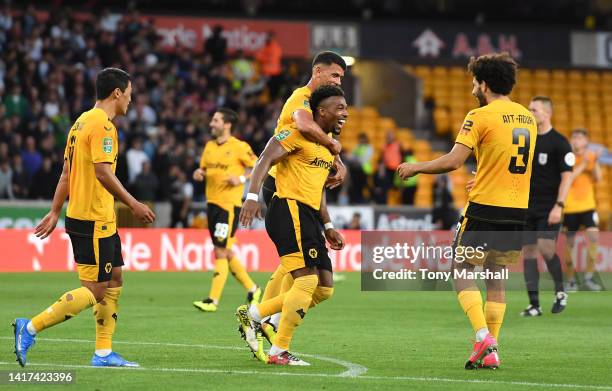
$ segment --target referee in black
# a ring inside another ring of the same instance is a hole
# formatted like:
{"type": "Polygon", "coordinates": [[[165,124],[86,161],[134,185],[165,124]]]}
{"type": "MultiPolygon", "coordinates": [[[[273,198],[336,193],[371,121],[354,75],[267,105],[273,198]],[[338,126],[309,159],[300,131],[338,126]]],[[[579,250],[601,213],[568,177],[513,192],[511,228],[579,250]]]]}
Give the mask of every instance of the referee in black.
{"type": "Polygon", "coordinates": [[[524,260],[524,275],[530,303],[521,315],[527,317],[542,315],[539,299],[539,273],[537,261],[538,252],[542,255],[554,282],[555,288],[555,295],[552,313],[561,313],[567,305],[567,295],[563,287],[563,275],[560,260],[556,252],[556,241],[560,228],[565,199],[571,186],[572,176],[572,169],[575,162],[575,158],[568,140],[552,127],[551,118],[553,109],[551,100],[547,97],[537,96],[531,100],[529,107],[536,120],[538,133],[533,160],[533,166],[530,185],[529,207],[524,230],[523,254],[524,260]]]}

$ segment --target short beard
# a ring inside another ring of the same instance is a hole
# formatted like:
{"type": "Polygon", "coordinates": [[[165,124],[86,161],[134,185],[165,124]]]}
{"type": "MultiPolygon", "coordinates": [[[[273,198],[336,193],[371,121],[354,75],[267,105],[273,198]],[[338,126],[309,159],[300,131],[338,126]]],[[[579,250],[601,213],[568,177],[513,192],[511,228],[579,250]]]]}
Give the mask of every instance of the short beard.
{"type": "Polygon", "coordinates": [[[480,107],[482,107],[487,105],[487,102],[485,97],[480,88],[479,88],[476,93],[476,95],[475,95],[478,100],[480,107]]]}

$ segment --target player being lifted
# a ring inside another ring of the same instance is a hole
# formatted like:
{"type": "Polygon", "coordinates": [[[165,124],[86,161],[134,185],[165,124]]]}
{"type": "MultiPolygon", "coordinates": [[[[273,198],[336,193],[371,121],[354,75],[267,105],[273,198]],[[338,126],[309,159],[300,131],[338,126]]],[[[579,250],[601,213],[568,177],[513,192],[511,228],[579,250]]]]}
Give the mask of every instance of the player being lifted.
{"type": "MultiPolygon", "coordinates": [[[[482,265],[485,271],[500,272],[508,265],[516,263],[520,255],[522,230],[528,205],[531,169],[531,162],[537,130],[534,117],[525,107],[511,101],[508,97],[515,83],[517,64],[507,53],[486,55],[470,59],[468,70],[473,76],[473,93],[481,107],[468,113],[451,152],[433,161],[417,163],[404,163],[397,168],[402,180],[418,174],[437,174],[459,169],[473,151],[477,160],[477,172],[473,187],[469,193],[468,204],[459,222],[454,245],[459,255],[460,247],[484,247],[483,256],[468,257],[468,252],[463,251],[467,259],[463,262],[453,261],[454,270],[474,271],[475,266],[482,265]]],[[[496,369],[500,364],[497,349],[497,342],[505,311],[505,288],[503,279],[486,279],[486,302],[483,309],[482,295],[472,279],[455,278],[454,282],[460,304],[470,321],[476,336],[476,343],[464,368],[472,369],[482,366],[496,369]]]]}
{"type": "Polygon", "coordinates": [[[212,134],[215,139],[208,142],[203,151],[199,168],[194,171],[193,177],[197,182],[206,179],[206,189],[207,211],[209,232],[213,242],[216,260],[210,291],[208,297],[201,301],[195,301],[192,305],[205,312],[216,312],[228,275],[228,270],[240,282],[247,291],[247,302],[251,303],[258,302],[261,296],[261,290],[252,280],[239,260],[231,249],[234,244],[244,187],[250,169],[255,163],[257,159],[249,145],[245,142],[239,140],[231,135],[232,130],[238,119],[237,114],[230,109],[220,108],[213,115],[210,124],[212,134]]]}
{"type": "Polygon", "coordinates": [[[111,121],[117,116],[126,114],[131,98],[132,88],[129,74],[119,69],[107,68],[97,74],[96,85],[97,100],[93,109],[81,114],[70,130],[64,156],[64,166],[54,196],[51,210],[35,228],[35,235],[43,240],[52,233],[57,223],[64,201],[70,195],[66,216],[65,227],[71,241],[81,287],[67,292],[48,308],[30,320],[22,318],[15,319],[15,352],[19,363],[25,367],[27,352],[34,343],[37,333],[76,316],[83,310],[93,306],[96,329],[95,352],[91,361],[92,366],[138,366],[137,363],[127,361],[112,350],[112,337],[117,323],[118,301],[122,288],[122,269],[123,263],[120,238],[117,231],[114,204],[114,196],[130,208],[135,217],[144,223],[153,223],[155,216],[148,206],[139,202],[127,192],[115,175],[119,142],[116,128],[111,121]]]}
{"type": "Polygon", "coordinates": [[[587,149],[589,141],[588,134],[585,129],[577,129],[573,131],[570,141],[576,160],[573,172],[573,181],[567,197],[563,224],[567,231],[567,244],[565,257],[567,286],[567,291],[576,291],[577,287],[572,251],[575,241],[575,233],[583,227],[586,232],[586,238],[588,243],[586,271],[584,275],[584,287],[589,290],[600,291],[603,287],[593,280],[597,256],[597,252],[599,231],[594,192],[594,184],[601,180],[601,171],[597,161],[599,156],[594,152],[587,149]]]}
{"type": "MultiPolygon", "coordinates": [[[[267,172],[271,166],[277,163],[276,190],[266,215],[266,229],[277,249],[282,267],[294,278],[293,284],[287,292],[263,301],[259,305],[241,306],[236,311],[244,337],[250,348],[259,359],[278,365],[310,365],[288,352],[295,328],[300,325],[309,308],[329,298],[332,293],[332,266],[321,230],[320,206],[325,203],[324,187],[334,160],[332,153],[317,143],[307,140],[295,127],[289,126],[284,128],[268,142],[254,169],[248,195],[240,216],[240,223],[248,227],[255,216],[261,217],[258,195],[267,172]],[[257,337],[259,324],[263,317],[282,312],[277,334],[267,358],[257,337]]],[[[309,99],[315,121],[324,131],[339,134],[348,116],[347,107],[343,92],[338,86],[324,85],[315,90],[309,99]]],[[[343,247],[343,238],[337,232],[330,244],[334,250],[343,247]]]]}
{"type": "MultiPolygon", "coordinates": [[[[309,102],[312,91],[323,85],[334,85],[339,87],[347,67],[345,62],[341,56],[331,51],[322,51],[315,56],[312,63],[312,76],[306,85],[296,89],[285,103],[280,114],[274,134],[278,134],[282,130],[290,126],[296,128],[307,140],[316,142],[325,147],[334,155],[339,155],[341,148],[339,142],[327,135],[314,120],[309,102]]],[[[291,275],[280,264],[270,278],[264,290],[262,300],[267,300],[281,293],[286,292],[292,283],[291,275]]],[[[262,194],[265,202],[268,206],[276,189],[275,180],[277,167],[273,166],[264,181],[262,194]]],[[[333,188],[341,184],[346,174],[346,168],[337,156],[334,161],[333,169],[337,172],[328,178],[327,186],[333,188]]],[[[262,329],[267,339],[272,343],[280,318],[280,314],[276,314],[264,320],[262,329]]],[[[326,207],[322,207],[320,212],[328,239],[334,241],[335,231],[326,207]]]]}

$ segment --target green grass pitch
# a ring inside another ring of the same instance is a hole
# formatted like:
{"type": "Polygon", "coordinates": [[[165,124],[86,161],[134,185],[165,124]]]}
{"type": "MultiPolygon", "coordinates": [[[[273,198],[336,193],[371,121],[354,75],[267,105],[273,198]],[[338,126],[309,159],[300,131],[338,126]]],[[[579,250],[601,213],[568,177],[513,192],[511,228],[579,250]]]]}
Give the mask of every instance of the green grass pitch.
{"type": "MultiPolygon", "coordinates": [[[[593,389],[612,390],[612,292],[579,292],[570,295],[568,308],[560,315],[551,315],[552,292],[542,292],[544,317],[529,319],[520,318],[518,314],[526,304],[526,293],[517,291],[508,293],[508,307],[500,341],[501,369],[467,371],[462,368],[471,350],[472,331],[452,292],[361,292],[359,274],[349,273],[345,281],[336,284],[334,298],[310,311],[295,336],[292,349],[312,363],[311,367],[273,367],[254,360],[239,337],[233,310],[246,298],[242,287],[229,277],[218,313],[204,314],[192,307],[191,302],[207,294],[211,273],[125,273],[114,350],[142,365],[142,369],[88,368],[93,349],[94,323],[90,309],[70,321],[40,333],[37,345],[28,353],[29,370],[76,370],[76,383],[65,389],[108,390],[241,389],[245,390],[272,389],[413,389],[418,390],[593,389]]],[[[17,316],[30,317],[47,307],[65,291],[79,286],[74,273],[48,273],[44,274],[0,274],[0,342],[0,371],[20,369],[14,358],[11,322],[17,316]]],[[[268,273],[254,273],[257,283],[265,284],[268,273]]],[[[22,390],[42,388],[21,385],[10,388],[22,390]]]]}

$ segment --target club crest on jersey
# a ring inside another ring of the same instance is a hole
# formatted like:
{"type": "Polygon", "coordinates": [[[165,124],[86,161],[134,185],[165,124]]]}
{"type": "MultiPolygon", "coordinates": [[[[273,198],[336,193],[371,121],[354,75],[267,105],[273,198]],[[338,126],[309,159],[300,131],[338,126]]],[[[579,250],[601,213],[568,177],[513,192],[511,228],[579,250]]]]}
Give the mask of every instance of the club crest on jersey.
{"type": "Polygon", "coordinates": [[[540,165],[546,165],[548,156],[546,153],[539,153],[538,157],[538,161],[540,165]]]}
{"type": "Polygon", "coordinates": [[[108,137],[103,139],[103,152],[107,154],[108,154],[112,153],[113,149],[113,139],[108,137]]]}
{"type": "Polygon", "coordinates": [[[282,141],[286,139],[291,133],[291,131],[286,129],[282,129],[275,137],[278,141],[282,141]]]}
{"type": "Polygon", "coordinates": [[[311,248],[308,253],[310,258],[317,258],[318,254],[317,250],[315,248],[311,248]]]}

